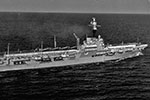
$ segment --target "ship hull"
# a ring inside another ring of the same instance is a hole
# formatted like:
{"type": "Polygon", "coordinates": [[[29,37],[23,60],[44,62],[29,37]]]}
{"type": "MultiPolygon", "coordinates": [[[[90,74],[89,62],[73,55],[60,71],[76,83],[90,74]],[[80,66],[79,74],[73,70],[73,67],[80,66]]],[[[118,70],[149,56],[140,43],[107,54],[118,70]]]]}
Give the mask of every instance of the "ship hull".
{"type": "MultiPolygon", "coordinates": [[[[37,52],[24,53],[14,54],[9,54],[9,44],[7,49],[8,51],[6,55],[5,54],[2,60],[1,58],[2,65],[0,65],[0,71],[22,70],[25,69],[36,69],[43,68],[58,67],[72,65],[84,64],[101,62],[114,61],[114,60],[117,61],[123,60],[129,58],[136,57],[142,54],[141,51],[149,45],[147,44],[135,43],[131,43],[125,44],[123,43],[119,45],[113,46],[114,45],[109,45],[105,46],[103,39],[99,34],[97,39],[95,36],[91,37],[86,37],[86,40],[82,42],[84,43],[81,46],[79,40],[80,40],[74,32],[74,35],[77,40],[77,49],[65,50],[64,48],[60,48],[58,51],[55,47],[52,51],[50,50],[45,52],[43,48],[43,46],[41,46],[41,51],[37,52]]],[[[97,32],[95,30],[95,27],[97,30],[97,26],[100,26],[95,22],[95,18],[93,18],[93,20],[90,25],[92,25],[93,29],[94,29],[93,32],[97,32]],[[91,24],[94,23],[96,24],[91,24]]]]}
{"type": "Polygon", "coordinates": [[[92,54],[87,54],[89,55],[83,56],[81,53],[79,57],[77,53],[77,56],[75,58],[71,59],[66,59],[65,61],[65,59],[61,61],[43,62],[31,62],[26,64],[18,65],[6,65],[0,66],[0,72],[5,71],[21,70],[28,69],[37,69],[44,68],[59,67],[71,65],[87,64],[90,63],[104,62],[111,61],[117,61],[124,60],[124,59],[136,57],[141,55],[142,54],[141,51],[137,50],[128,52],[121,53],[117,53],[113,55],[109,55],[95,56],[93,58],[92,54]]]}

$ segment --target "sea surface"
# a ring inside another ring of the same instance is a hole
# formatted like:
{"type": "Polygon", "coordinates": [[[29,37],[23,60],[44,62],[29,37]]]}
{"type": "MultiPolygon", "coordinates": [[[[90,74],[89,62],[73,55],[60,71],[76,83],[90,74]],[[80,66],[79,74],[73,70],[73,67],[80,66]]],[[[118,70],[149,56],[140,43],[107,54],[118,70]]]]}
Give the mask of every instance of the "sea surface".
{"type": "Polygon", "coordinates": [[[7,72],[1,72],[0,75],[0,100],[103,100],[108,99],[106,100],[118,99],[129,100],[127,99],[136,100],[149,100],[150,98],[150,48],[147,48],[144,52],[145,55],[138,57],[118,62],[97,63],[91,64],[79,65],[73,66],[69,66],[57,68],[38,69],[30,70],[15,71],[7,72]]]}
{"type": "Polygon", "coordinates": [[[150,15],[148,14],[94,14],[82,13],[84,14],[78,13],[31,13],[11,12],[0,12],[0,55],[7,51],[8,42],[10,45],[10,54],[12,50],[13,51],[23,52],[27,50],[34,50],[41,47],[41,42],[43,42],[43,47],[45,48],[50,47],[54,47],[54,35],[56,36],[57,46],[61,47],[68,46],[75,46],[76,44],[76,40],[73,34],[74,32],[80,39],[80,43],[82,43],[86,36],[93,36],[91,27],[88,26],[93,16],[94,18],[95,16],[97,23],[102,26],[97,30],[96,36],[101,35],[101,36],[104,40],[105,44],[118,44],[124,42],[124,43],[135,42],[150,43],[150,15]]]}
{"type": "MultiPolygon", "coordinates": [[[[148,47],[143,51],[144,55],[142,56],[118,62],[97,63],[81,65],[67,66],[56,68],[49,68],[39,69],[25,70],[5,72],[0,72],[0,100],[113,100],[119,99],[124,100],[150,100],[150,48],[148,47]]],[[[135,42],[138,36],[141,42],[149,44],[150,38],[150,15],[128,15],[94,14],[61,14],[64,19],[63,20],[66,26],[69,26],[70,32],[71,33],[79,28],[77,23],[80,23],[80,27],[85,27],[87,23],[86,22],[94,15],[101,23],[102,27],[99,31],[104,39],[105,42],[114,43],[121,42],[122,40],[126,42],[135,42]],[[80,18],[82,20],[76,20],[80,18]],[[84,23],[80,22],[84,20],[84,23]]],[[[61,17],[59,14],[21,14],[21,16],[19,12],[19,17],[14,14],[5,14],[0,14],[0,20],[5,24],[0,24],[1,31],[0,38],[2,51],[5,50],[4,47],[7,43],[7,41],[17,43],[21,40],[25,42],[21,42],[16,47],[10,47],[16,49],[21,48],[24,43],[28,44],[33,43],[33,44],[29,46],[34,46],[35,39],[39,40],[40,37],[36,37],[41,34],[37,34],[35,38],[34,38],[35,35],[28,34],[28,36],[34,36],[29,39],[34,40],[34,41],[28,41],[29,37],[24,38],[26,34],[20,35],[19,32],[23,31],[36,34],[36,32],[40,33],[40,29],[42,30],[46,30],[41,28],[47,27],[47,30],[51,31],[48,27],[48,24],[44,24],[48,20],[43,21],[42,19],[51,17],[55,15],[60,20],[57,22],[60,23],[61,17]],[[40,23],[37,19],[36,15],[40,15],[40,23]],[[20,24],[20,28],[13,26],[20,24]],[[17,33],[9,35],[13,31],[17,33]],[[28,27],[28,25],[33,25],[32,27],[28,27]],[[26,28],[32,28],[25,31],[26,28]],[[35,26],[38,30],[34,30],[35,26]],[[7,16],[6,20],[4,16],[7,16]],[[14,17],[8,17],[10,16],[16,16],[14,17]],[[25,24],[26,27],[22,26],[25,24]],[[14,24],[17,22],[19,24],[14,24]],[[11,29],[16,28],[13,30],[11,29]]],[[[46,38],[48,33],[42,35],[45,41],[51,41],[46,38]]],[[[68,42],[66,41],[60,42],[65,46],[68,42]]],[[[58,30],[61,27],[58,23],[54,25],[58,26],[58,30]]],[[[58,32],[58,33],[65,37],[65,35],[58,32]]],[[[77,31],[82,33],[82,29],[77,31]]],[[[70,41],[70,45],[74,41],[70,41]]],[[[66,32],[66,29],[61,31],[66,32]]],[[[62,40],[66,38],[60,39],[62,40]]],[[[11,46],[13,45],[11,42],[11,46]]]]}

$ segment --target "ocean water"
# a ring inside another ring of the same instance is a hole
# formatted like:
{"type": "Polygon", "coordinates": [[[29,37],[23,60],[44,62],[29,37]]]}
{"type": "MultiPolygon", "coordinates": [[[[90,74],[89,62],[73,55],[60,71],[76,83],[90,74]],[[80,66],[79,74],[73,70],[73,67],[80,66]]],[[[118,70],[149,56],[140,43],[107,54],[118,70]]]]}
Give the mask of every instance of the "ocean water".
{"type": "Polygon", "coordinates": [[[68,46],[75,46],[76,44],[76,40],[73,34],[74,32],[80,39],[81,44],[82,42],[86,36],[92,36],[91,27],[87,27],[93,17],[95,17],[97,22],[102,26],[98,29],[96,36],[101,35],[104,40],[105,43],[114,44],[118,44],[123,42],[126,43],[131,42],[135,42],[150,43],[150,15],[136,14],[91,14],[63,13],[19,13],[21,12],[11,13],[1,12],[0,15],[0,55],[7,50],[7,46],[9,42],[10,44],[10,51],[19,51],[23,52],[27,50],[33,50],[37,48],[40,48],[41,41],[43,41],[43,44],[44,48],[50,47],[54,47],[53,39],[55,34],[57,41],[57,46],[61,47],[68,46]]]}
{"type": "Polygon", "coordinates": [[[150,98],[150,48],[147,48],[144,52],[145,55],[138,57],[130,59],[125,60],[120,62],[115,62],[99,63],[80,65],[72,66],[68,66],[57,68],[38,69],[30,70],[15,71],[7,72],[1,72],[0,75],[0,100],[103,100],[108,99],[106,100],[118,99],[129,100],[127,99],[136,100],[149,100],[150,98]]]}
{"type": "MultiPolygon", "coordinates": [[[[120,62],[116,62],[98,63],[81,65],[60,67],[58,68],[51,68],[41,69],[27,70],[4,72],[0,72],[0,100],[107,100],[117,99],[126,100],[150,100],[150,48],[145,48],[143,56],[125,60],[120,62]]],[[[92,16],[96,17],[98,21],[103,26],[98,31],[104,39],[105,43],[121,43],[122,41],[127,42],[137,42],[137,37],[140,42],[149,44],[150,40],[150,15],[142,15],[102,14],[55,14],[21,13],[0,13],[0,49],[2,52],[6,50],[7,43],[11,43],[10,48],[12,50],[16,50],[20,47],[20,50],[29,49],[34,49],[39,45],[42,40],[44,40],[44,47],[48,46],[50,48],[53,44],[49,41],[53,41],[52,37],[55,32],[58,37],[58,46],[70,46],[75,45],[75,41],[73,36],[70,34],[74,32],[83,40],[86,31],[90,36],[90,32],[88,28],[85,28],[92,16]]]]}

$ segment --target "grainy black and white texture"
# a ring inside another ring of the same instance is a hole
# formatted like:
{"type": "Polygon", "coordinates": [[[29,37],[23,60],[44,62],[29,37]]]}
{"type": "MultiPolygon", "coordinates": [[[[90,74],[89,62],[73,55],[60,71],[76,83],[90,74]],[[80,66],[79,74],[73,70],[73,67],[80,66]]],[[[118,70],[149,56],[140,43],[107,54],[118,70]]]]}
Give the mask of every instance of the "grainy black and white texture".
{"type": "Polygon", "coordinates": [[[73,46],[76,44],[76,40],[73,35],[73,33],[75,33],[81,38],[81,42],[85,39],[85,35],[91,36],[91,29],[92,28],[88,27],[89,22],[93,16],[95,17],[97,21],[102,27],[98,30],[96,35],[100,34],[104,40],[105,44],[110,43],[112,44],[124,42],[124,43],[141,41],[139,42],[149,43],[150,41],[150,22],[150,15],[134,14],[86,14],[64,13],[15,13],[3,12],[5,13],[0,13],[0,51],[2,52],[6,51],[8,43],[10,43],[10,51],[27,50],[35,49],[36,48],[40,47],[41,41],[43,41],[44,47],[53,47],[53,36],[56,35],[57,39],[57,46],[63,47],[64,46],[73,46]]]}
{"type": "Polygon", "coordinates": [[[30,12],[65,12],[82,13],[143,13],[141,14],[146,13],[144,14],[150,13],[150,1],[148,0],[43,0],[45,1],[37,0],[0,0],[0,11],[9,11],[9,12],[13,11],[30,12]]]}
{"type": "Polygon", "coordinates": [[[90,64],[74,66],[69,66],[57,68],[40,69],[32,70],[17,71],[7,72],[0,73],[0,94],[1,100],[103,100],[122,99],[129,100],[127,99],[138,100],[149,100],[150,98],[150,83],[149,81],[150,77],[149,72],[150,74],[150,59],[150,50],[149,48],[144,52],[145,54],[146,55],[136,58],[130,59],[123,61],[115,63],[110,63],[112,62],[101,64],[103,63],[97,64],[90,64]]]}
{"type": "MultiPolygon", "coordinates": [[[[140,100],[145,99],[150,100],[150,73],[150,48],[147,48],[144,52],[144,56],[139,57],[119,62],[116,62],[89,64],[74,66],[69,66],[57,68],[38,69],[32,70],[28,70],[5,72],[0,72],[0,99],[3,100],[101,100],[108,99],[110,100],[119,98],[120,99],[130,99],[134,100],[136,99],[140,100]]],[[[105,43],[112,43],[112,44],[124,42],[136,42],[138,37],[138,41],[146,43],[150,43],[150,15],[134,14],[73,14],[68,14],[60,13],[62,14],[50,13],[0,13],[0,49],[3,53],[6,49],[7,43],[11,43],[10,50],[14,51],[21,50],[30,50],[40,46],[40,43],[43,39],[44,43],[44,47],[48,47],[53,46],[53,35],[56,34],[58,39],[57,42],[58,46],[72,46],[76,43],[74,38],[72,34],[74,32],[83,40],[85,37],[85,33],[91,35],[89,26],[88,28],[88,23],[89,19],[93,16],[97,18],[97,20],[102,27],[98,31],[104,39],[105,43]]]]}

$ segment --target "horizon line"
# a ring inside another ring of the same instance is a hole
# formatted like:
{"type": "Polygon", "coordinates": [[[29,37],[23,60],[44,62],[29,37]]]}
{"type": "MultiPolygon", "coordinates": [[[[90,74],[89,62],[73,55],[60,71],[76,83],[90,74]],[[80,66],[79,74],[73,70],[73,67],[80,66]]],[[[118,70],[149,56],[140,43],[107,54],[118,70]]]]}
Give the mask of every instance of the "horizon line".
{"type": "Polygon", "coordinates": [[[78,12],[72,11],[74,12],[68,11],[24,11],[14,10],[12,11],[9,10],[5,11],[0,11],[0,13],[68,13],[81,14],[144,14],[149,15],[150,13],[144,12],[78,12]]]}

